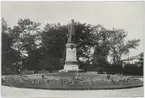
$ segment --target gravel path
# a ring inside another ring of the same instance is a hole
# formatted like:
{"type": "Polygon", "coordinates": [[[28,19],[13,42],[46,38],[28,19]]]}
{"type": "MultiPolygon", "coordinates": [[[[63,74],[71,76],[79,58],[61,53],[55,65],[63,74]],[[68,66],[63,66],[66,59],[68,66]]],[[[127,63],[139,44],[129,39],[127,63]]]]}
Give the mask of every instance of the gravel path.
{"type": "Polygon", "coordinates": [[[136,98],[143,97],[143,87],[127,89],[110,90],[92,90],[76,91],[68,91],[52,90],[48,90],[32,89],[18,88],[3,86],[1,86],[2,90],[1,88],[2,98],[100,98],[104,97],[109,98],[113,97],[116,98],[121,97],[125,97],[123,98],[130,97],[128,98],[132,97],[136,98]]]}

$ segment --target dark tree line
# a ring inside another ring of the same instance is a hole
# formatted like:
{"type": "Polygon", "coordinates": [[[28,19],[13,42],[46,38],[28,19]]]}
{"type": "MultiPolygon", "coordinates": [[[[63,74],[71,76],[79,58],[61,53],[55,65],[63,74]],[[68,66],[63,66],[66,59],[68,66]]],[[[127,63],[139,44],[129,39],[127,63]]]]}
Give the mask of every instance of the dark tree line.
{"type": "MultiPolygon", "coordinates": [[[[65,46],[67,41],[68,31],[68,25],[70,24],[64,25],[59,24],[61,23],[53,24],[47,24],[42,28],[40,23],[34,22],[29,19],[20,19],[16,25],[11,28],[12,27],[9,27],[5,20],[2,17],[2,71],[3,71],[9,68],[12,72],[17,65],[18,67],[18,62],[21,61],[23,62],[22,67],[23,65],[23,69],[38,70],[44,70],[42,69],[51,70],[58,70],[62,68],[64,64],[65,58],[65,46]]],[[[76,41],[77,47],[77,57],[79,65],[82,69],[90,70],[94,69],[98,67],[102,67],[107,66],[111,64],[120,64],[121,62],[121,57],[126,54],[129,53],[129,50],[134,48],[135,49],[139,44],[140,40],[136,39],[131,40],[127,41],[125,39],[127,35],[126,31],[122,29],[113,29],[111,30],[107,29],[100,25],[93,25],[85,23],[75,22],[76,41]],[[109,56],[111,58],[111,62],[107,61],[109,56]]]]}

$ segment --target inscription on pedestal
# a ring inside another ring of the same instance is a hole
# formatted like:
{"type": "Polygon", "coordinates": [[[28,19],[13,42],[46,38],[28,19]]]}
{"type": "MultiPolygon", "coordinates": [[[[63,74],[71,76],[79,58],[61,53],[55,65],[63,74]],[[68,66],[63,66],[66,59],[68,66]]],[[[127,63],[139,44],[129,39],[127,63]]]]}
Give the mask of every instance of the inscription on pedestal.
{"type": "Polygon", "coordinates": [[[67,48],[66,57],[66,61],[75,61],[76,59],[76,49],[75,48],[71,49],[72,48],[67,48]]]}

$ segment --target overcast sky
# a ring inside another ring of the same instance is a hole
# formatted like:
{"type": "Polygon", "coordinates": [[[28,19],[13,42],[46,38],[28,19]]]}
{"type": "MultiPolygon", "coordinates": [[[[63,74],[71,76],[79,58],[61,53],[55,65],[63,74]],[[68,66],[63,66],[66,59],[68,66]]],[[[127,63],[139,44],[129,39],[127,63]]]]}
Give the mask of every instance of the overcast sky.
{"type": "Polygon", "coordinates": [[[94,24],[95,25],[100,24],[106,28],[108,29],[117,28],[125,29],[128,33],[128,39],[141,39],[140,46],[135,50],[131,50],[130,55],[131,56],[133,56],[143,52],[143,2],[94,2],[45,2],[20,2],[16,1],[18,2],[2,2],[2,11],[1,13],[4,18],[10,26],[16,25],[17,22],[19,18],[28,18],[33,21],[42,23],[43,25],[47,23],[55,23],[59,22],[62,24],[67,24],[71,19],[75,19],[75,21],[85,22],[90,24],[94,24]]]}

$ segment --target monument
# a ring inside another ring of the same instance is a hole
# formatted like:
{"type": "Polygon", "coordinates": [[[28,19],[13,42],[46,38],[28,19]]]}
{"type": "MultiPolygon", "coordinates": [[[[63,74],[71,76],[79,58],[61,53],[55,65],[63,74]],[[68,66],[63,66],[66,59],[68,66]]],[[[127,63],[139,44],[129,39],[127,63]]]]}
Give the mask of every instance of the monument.
{"type": "Polygon", "coordinates": [[[66,72],[79,71],[79,69],[77,59],[76,47],[75,40],[75,30],[74,25],[75,27],[74,22],[74,21],[72,18],[71,22],[70,27],[68,31],[69,33],[68,34],[68,38],[66,46],[66,58],[64,67],[61,71],[60,69],[59,72],[66,72]]]}

